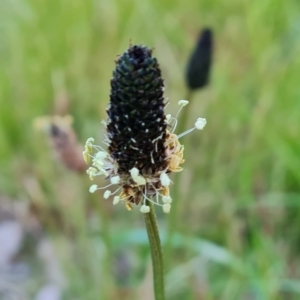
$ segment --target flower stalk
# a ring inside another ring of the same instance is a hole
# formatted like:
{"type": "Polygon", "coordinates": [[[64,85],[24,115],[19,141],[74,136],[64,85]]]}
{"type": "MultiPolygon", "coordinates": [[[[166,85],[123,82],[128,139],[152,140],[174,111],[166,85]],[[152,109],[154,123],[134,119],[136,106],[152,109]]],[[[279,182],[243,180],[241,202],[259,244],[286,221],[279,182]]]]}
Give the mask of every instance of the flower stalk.
{"type": "Polygon", "coordinates": [[[162,249],[160,240],[158,227],[157,225],[157,221],[154,208],[152,203],[148,201],[146,205],[150,207],[150,212],[144,215],[144,219],[148,237],[150,246],[152,262],[153,272],[153,282],[154,288],[155,300],[165,300],[164,277],[164,269],[162,249]]]}

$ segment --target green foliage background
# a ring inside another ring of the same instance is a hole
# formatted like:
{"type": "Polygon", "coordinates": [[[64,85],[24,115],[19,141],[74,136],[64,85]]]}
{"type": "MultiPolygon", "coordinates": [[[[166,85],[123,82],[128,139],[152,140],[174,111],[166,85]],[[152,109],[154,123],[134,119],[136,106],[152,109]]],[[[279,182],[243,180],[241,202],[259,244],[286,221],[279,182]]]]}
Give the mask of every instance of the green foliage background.
{"type": "MultiPolygon", "coordinates": [[[[179,176],[177,194],[177,209],[168,216],[159,214],[160,229],[165,238],[165,250],[168,299],[300,299],[299,265],[300,237],[300,72],[300,2],[296,0],[213,1],[103,0],[1,0],[0,15],[0,192],[19,200],[37,203],[46,211],[41,219],[46,232],[51,235],[64,270],[67,281],[64,290],[64,299],[120,299],[148,299],[139,294],[149,263],[149,253],[141,213],[136,209],[129,213],[121,205],[113,208],[103,200],[101,193],[92,197],[88,192],[89,183],[87,177],[75,174],[54,162],[44,139],[33,131],[32,122],[35,117],[54,113],[54,102],[60,92],[66,92],[70,100],[70,112],[74,117],[76,131],[81,144],[92,135],[100,142],[103,129],[99,121],[106,118],[105,109],[109,99],[109,86],[116,55],[120,54],[131,44],[144,44],[155,49],[154,54],[160,63],[166,86],[166,96],[171,100],[167,112],[176,113],[176,101],[185,98],[184,67],[201,29],[208,26],[213,30],[215,43],[214,60],[210,85],[192,96],[189,119],[191,127],[197,117],[207,117],[208,123],[204,131],[192,133],[185,138],[186,168],[179,176]],[[115,273],[116,257],[125,255],[130,262],[129,273],[115,273]],[[51,209],[57,209],[65,221],[62,229],[49,217],[51,209]],[[167,237],[170,230],[175,234],[172,241],[167,237]]],[[[33,293],[41,278],[30,286],[33,293]]]]}

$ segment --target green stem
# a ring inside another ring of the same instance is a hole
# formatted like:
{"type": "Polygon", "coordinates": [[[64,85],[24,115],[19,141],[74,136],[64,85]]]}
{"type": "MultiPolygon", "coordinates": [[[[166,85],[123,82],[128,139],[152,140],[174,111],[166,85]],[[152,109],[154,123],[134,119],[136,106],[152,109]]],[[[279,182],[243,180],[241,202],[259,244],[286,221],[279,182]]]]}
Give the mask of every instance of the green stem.
{"type": "Polygon", "coordinates": [[[150,212],[144,214],[144,219],[147,231],[150,247],[152,260],[153,272],[153,280],[154,288],[155,300],[165,300],[164,281],[164,275],[163,258],[162,251],[159,234],[155,212],[152,202],[147,201],[147,204],[150,208],[150,212]]]}

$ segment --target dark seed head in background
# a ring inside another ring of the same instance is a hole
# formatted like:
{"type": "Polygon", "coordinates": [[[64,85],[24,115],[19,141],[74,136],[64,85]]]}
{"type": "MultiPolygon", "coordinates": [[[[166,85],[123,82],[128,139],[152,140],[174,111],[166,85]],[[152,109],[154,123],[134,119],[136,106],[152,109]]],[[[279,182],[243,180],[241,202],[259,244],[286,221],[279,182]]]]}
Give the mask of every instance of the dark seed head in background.
{"type": "Polygon", "coordinates": [[[209,81],[209,76],[212,62],[213,42],[213,34],[211,29],[204,29],[200,34],[197,43],[196,47],[189,60],[187,65],[186,72],[186,83],[187,87],[191,90],[199,89],[205,86],[209,81]]]}
{"type": "Polygon", "coordinates": [[[156,58],[152,57],[152,50],[144,46],[132,46],[117,59],[115,68],[111,82],[110,103],[107,110],[108,116],[107,129],[107,133],[109,140],[109,153],[117,162],[119,166],[119,174],[124,173],[128,173],[134,167],[138,168],[141,174],[151,174],[166,167],[164,142],[166,138],[166,124],[164,111],[163,84],[163,80],[161,77],[161,71],[157,62],[156,58]]]}

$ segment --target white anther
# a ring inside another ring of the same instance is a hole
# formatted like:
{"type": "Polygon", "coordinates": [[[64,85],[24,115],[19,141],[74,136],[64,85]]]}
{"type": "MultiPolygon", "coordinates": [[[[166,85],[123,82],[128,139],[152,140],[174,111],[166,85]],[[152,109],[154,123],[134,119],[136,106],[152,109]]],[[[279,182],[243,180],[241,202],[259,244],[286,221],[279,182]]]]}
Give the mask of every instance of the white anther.
{"type": "Polygon", "coordinates": [[[108,199],[111,194],[111,191],[110,190],[106,190],[104,193],[103,197],[104,199],[108,199]]]}
{"type": "Polygon", "coordinates": [[[97,167],[99,168],[99,172],[100,174],[98,175],[103,174],[104,176],[108,176],[109,174],[106,170],[101,167],[97,167]]]}
{"type": "Polygon", "coordinates": [[[85,172],[88,174],[93,174],[97,172],[97,169],[93,167],[89,167],[87,171],[85,172]]]}
{"type": "Polygon", "coordinates": [[[97,160],[101,160],[107,157],[108,155],[109,154],[103,151],[99,151],[95,154],[95,158],[93,159],[97,160]]]}
{"type": "Polygon", "coordinates": [[[97,169],[93,167],[91,167],[86,171],[90,178],[90,180],[93,180],[96,175],[97,171],[97,169]]]}
{"type": "Polygon", "coordinates": [[[168,175],[164,172],[162,174],[161,172],[160,179],[162,186],[169,186],[171,182],[171,181],[168,175]]]}
{"type": "Polygon", "coordinates": [[[88,138],[85,145],[85,150],[89,153],[93,152],[92,151],[94,140],[94,138],[88,138]]]}
{"type": "Polygon", "coordinates": [[[118,184],[120,181],[120,176],[113,176],[115,177],[111,177],[110,180],[111,184],[118,184]]]}
{"type": "Polygon", "coordinates": [[[119,204],[120,198],[119,196],[115,196],[113,200],[113,205],[116,205],[118,202],[119,204]]]}
{"type": "Polygon", "coordinates": [[[133,178],[135,182],[139,185],[145,185],[146,184],[146,180],[141,176],[136,176],[138,177],[133,178]]]}
{"type": "Polygon", "coordinates": [[[163,212],[165,213],[169,213],[170,211],[171,205],[169,204],[164,204],[163,207],[163,212]]]}
{"type": "Polygon", "coordinates": [[[149,213],[150,211],[150,207],[146,205],[142,205],[140,209],[141,212],[144,213],[149,213]]]}
{"type": "Polygon", "coordinates": [[[89,153],[87,149],[85,149],[82,153],[84,160],[87,164],[90,162],[90,158],[89,153]]]}
{"type": "Polygon", "coordinates": [[[199,130],[202,130],[205,126],[207,122],[205,118],[198,118],[196,122],[195,123],[195,128],[199,130]]]}
{"type": "Polygon", "coordinates": [[[139,170],[135,167],[131,169],[130,172],[131,175],[133,180],[139,185],[145,185],[146,183],[146,182],[145,178],[139,175],[139,170]]]}
{"type": "Polygon", "coordinates": [[[133,167],[130,171],[130,173],[133,178],[139,175],[139,170],[138,169],[134,167],[134,169],[133,167]]]}
{"type": "Polygon", "coordinates": [[[99,159],[95,159],[94,157],[93,162],[93,166],[97,167],[99,169],[103,167],[104,165],[104,164],[103,160],[99,159]]]}
{"type": "Polygon", "coordinates": [[[89,192],[91,193],[94,193],[98,188],[99,187],[95,184],[93,185],[89,188],[89,192]]]}
{"type": "Polygon", "coordinates": [[[190,101],[184,100],[179,100],[178,103],[178,105],[183,107],[187,105],[189,102],[190,101]]]}
{"type": "Polygon", "coordinates": [[[166,117],[167,122],[169,122],[171,118],[171,114],[167,114],[166,117]]]}
{"type": "Polygon", "coordinates": [[[170,196],[164,196],[163,195],[162,200],[165,204],[169,204],[173,201],[172,200],[170,196]]]}
{"type": "Polygon", "coordinates": [[[86,144],[87,145],[92,145],[94,142],[94,138],[91,137],[87,139],[86,144]]]}

